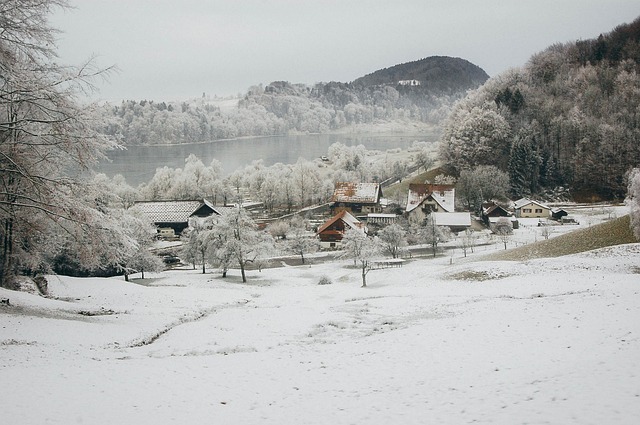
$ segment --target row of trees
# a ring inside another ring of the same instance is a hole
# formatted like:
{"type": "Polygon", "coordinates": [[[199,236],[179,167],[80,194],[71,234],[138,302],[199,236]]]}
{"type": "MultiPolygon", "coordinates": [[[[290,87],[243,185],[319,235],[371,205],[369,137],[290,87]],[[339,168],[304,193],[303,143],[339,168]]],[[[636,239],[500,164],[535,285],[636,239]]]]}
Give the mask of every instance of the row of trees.
{"type": "Polygon", "coordinates": [[[558,186],[570,187],[575,196],[623,199],[626,189],[625,173],[640,162],[640,145],[636,142],[640,137],[640,51],[637,40],[640,35],[640,19],[628,25],[623,25],[594,41],[559,44],[533,56],[526,65],[493,78],[454,107],[443,131],[440,159],[458,172],[479,165],[495,165],[510,176],[511,193],[520,195],[537,194],[558,186]]]}
{"type": "MultiPolygon", "coordinates": [[[[120,175],[108,180],[104,175],[97,177],[103,184],[107,184],[118,194],[124,208],[131,206],[135,200],[177,200],[205,198],[217,204],[236,203],[240,197],[262,202],[268,211],[285,210],[289,212],[295,207],[303,207],[317,203],[327,202],[333,193],[335,181],[382,181],[386,179],[404,177],[411,164],[408,154],[403,160],[386,154],[368,152],[363,145],[350,147],[335,142],[327,151],[328,163],[320,160],[309,161],[301,159],[295,164],[277,164],[267,167],[259,160],[228,175],[223,174],[220,162],[214,159],[208,166],[193,154],[187,157],[183,168],[159,167],[150,181],[135,188],[128,185],[120,175]]],[[[414,163],[427,167],[432,163],[429,144],[416,141],[411,148],[414,163]]]]}

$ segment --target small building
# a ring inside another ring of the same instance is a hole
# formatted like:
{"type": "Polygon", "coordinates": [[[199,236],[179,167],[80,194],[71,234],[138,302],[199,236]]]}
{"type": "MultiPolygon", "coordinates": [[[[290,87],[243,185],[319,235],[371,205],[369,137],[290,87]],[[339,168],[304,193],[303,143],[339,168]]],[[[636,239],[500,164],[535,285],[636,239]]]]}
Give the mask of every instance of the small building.
{"type": "Polygon", "coordinates": [[[465,230],[471,228],[471,214],[468,212],[435,212],[432,213],[434,221],[437,226],[441,226],[448,227],[452,232],[457,233],[465,230]]]}
{"type": "Polygon", "coordinates": [[[568,216],[568,212],[565,210],[561,208],[553,208],[551,211],[551,217],[553,220],[562,221],[563,217],[564,217],[568,216]]]}
{"type": "Polygon", "coordinates": [[[364,224],[346,210],[342,210],[319,227],[317,231],[317,234],[320,240],[322,248],[336,248],[340,246],[343,236],[348,229],[356,229],[366,234],[367,230],[364,224]]]}
{"type": "Polygon", "coordinates": [[[331,199],[331,210],[333,214],[346,210],[353,214],[357,214],[382,213],[382,207],[380,202],[382,195],[382,190],[379,183],[364,183],[342,182],[337,182],[335,185],[334,193],[331,199]]]}
{"type": "Polygon", "coordinates": [[[485,224],[485,225],[490,226],[491,220],[496,219],[500,217],[509,217],[513,214],[511,212],[499,205],[494,202],[487,202],[482,205],[481,218],[485,224]]]}
{"type": "Polygon", "coordinates": [[[180,235],[189,225],[189,221],[195,219],[199,218],[203,219],[212,215],[222,215],[221,211],[211,203],[205,199],[201,200],[185,200],[163,201],[144,201],[136,202],[133,207],[139,211],[151,221],[158,229],[158,236],[169,239],[180,235]]]}
{"type": "Polygon", "coordinates": [[[405,212],[408,218],[412,221],[421,222],[430,214],[434,212],[455,212],[455,186],[451,185],[412,184],[410,185],[407,200],[407,204],[405,212]]]}
{"type": "Polygon", "coordinates": [[[516,217],[521,218],[549,218],[551,215],[551,211],[550,207],[544,205],[536,201],[531,200],[526,198],[523,198],[515,202],[514,207],[516,217]]]}
{"type": "Polygon", "coordinates": [[[367,214],[367,224],[376,224],[385,226],[386,225],[392,224],[397,222],[397,214],[383,214],[367,214]]]}

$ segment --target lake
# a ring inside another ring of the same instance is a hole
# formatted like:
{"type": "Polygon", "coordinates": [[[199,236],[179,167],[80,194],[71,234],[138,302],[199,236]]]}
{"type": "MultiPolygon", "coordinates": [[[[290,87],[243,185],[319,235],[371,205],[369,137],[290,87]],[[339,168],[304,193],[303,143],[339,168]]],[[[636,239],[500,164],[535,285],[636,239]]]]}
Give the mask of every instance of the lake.
{"type": "Polygon", "coordinates": [[[257,160],[262,159],[267,167],[276,163],[292,164],[296,162],[300,157],[309,160],[325,155],[330,145],[339,142],[347,146],[363,145],[369,150],[385,150],[397,148],[406,149],[415,141],[438,141],[438,134],[423,133],[414,135],[393,133],[389,134],[325,134],[274,136],[215,141],[207,143],[153,146],[132,146],[124,150],[108,152],[109,162],[104,161],[99,164],[96,170],[111,177],[117,174],[122,174],[132,187],[150,181],[158,167],[183,168],[185,159],[193,153],[208,166],[214,158],[221,162],[226,175],[257,160]]]}

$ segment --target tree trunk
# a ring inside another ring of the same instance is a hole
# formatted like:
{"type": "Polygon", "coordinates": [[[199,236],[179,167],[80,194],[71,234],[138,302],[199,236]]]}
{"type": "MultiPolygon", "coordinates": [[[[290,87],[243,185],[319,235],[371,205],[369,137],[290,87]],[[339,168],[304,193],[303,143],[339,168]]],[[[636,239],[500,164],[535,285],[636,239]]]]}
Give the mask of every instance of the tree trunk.
{"type": "Polygon", "coordinates": [[[362,286],[360,287],[366,287],[366,265],[363,265],[362,270],[362,286]]]}
{"type": "Polygon", "coordinates": [[[305,263],[305,261],[304,254],[302,252],[300,253],[301,257],[302,265],[306,264],[305,263]]]}
{"type": "Polygon", "coordinates": [[[144,279],[144,268],[142,268],[141,271],[141,278],[144,279]]]}
{"type": "Polygon", "coordinates": [[[125,271],[124,273],[124,277],[126,282],[129,282],[129,276],[128,272],[125,271]]]}
{"type": "Polygon", "coordinates": [[[245,266],[244,261],[240,261],[242,262],[239,262],[241,271],[242,281],[244,283],[246,283],[245,266]]]}

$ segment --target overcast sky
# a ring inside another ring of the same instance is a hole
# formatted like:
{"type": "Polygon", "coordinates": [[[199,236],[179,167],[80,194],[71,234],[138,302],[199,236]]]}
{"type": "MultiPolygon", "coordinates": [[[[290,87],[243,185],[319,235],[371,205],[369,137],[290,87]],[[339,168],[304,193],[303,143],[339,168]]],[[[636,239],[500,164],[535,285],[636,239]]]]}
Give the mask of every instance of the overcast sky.
{"type": "Polygon", "coordinates": [[[464,58],[481,67],[491,76],[526,63],[530,56],[554,43],[594,38],[640,16],[640,0],[284,0],[69,0],[75,9],[57,13],[52,18],[52,25],[61,30],[58,44],[61,63],[78,64],[95,55],[100,66],[117,65],[119,72],[111,75],[108,82],[99,84],[100,90],[97,99],[119,102],[124,99],[161,101],[194,98],[203,94],[224,96],[245,92],[249,86],[279,80],[309,84],[332,81],[348,82],[379,69],[436,55],[464,58]]]}

